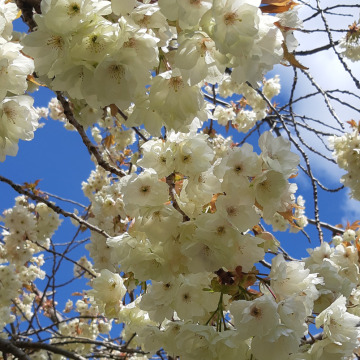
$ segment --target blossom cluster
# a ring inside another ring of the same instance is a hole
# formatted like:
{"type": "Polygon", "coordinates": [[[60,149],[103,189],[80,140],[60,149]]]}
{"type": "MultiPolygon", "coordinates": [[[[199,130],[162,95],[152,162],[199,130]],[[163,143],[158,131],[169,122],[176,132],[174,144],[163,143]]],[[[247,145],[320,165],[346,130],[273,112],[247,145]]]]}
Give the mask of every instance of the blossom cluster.
{"type": "Polygon", "coordinates": [[[341,38],[339,42],[339,46],[341,50],[342,55],[347,58],[354,62],[359,61],[360,59],[360,30],[359,21],[358,21],[353,23],[353,24],[349,26],[349,30],[346,35],[342,38],[341,38]]]}
{"type": "MultiPolygon", "coordinates": [[[[267,237],[237,234],[238,238],[246,241],[240,244],[242,256],[237,256],[235,272],[240,278],[233,277],[230,252],[225,254],[227,242],[231,241],[232,252],[236,251],[233,241],[236,229],[229,214],[221,221],[216,199],[216,210],[195,215],[190,213],[186,221],[177,213],[178,220],[167,218],[173,216],[167,207],[165,213],[159,204],[153,207],[145,203],[135,209],[130,206],[133,218],[130,228],[120,236],[109,239],[106,243],[113,249],[110,260],[111,266],[118,261],[123,277],[104,269],[93,282],[93,290],[88,293],[107,316],[125,324],[125,339],[136,333],[134,343],[152,354],[162,347],[171,357],[180,356],[185,359],[196,359],[205,354],[207,358],[217,359],[223,356],[230,359],[246,358],[250,360],[253,355],[257,359],[329,359],[350,359],[354,350],[359,346],[359,288],[360,284],[358,251],[360,232],[348,228],[344,233],[333,238],[333,248],[327,242],[314,249],[308,249],[310,256],[302,261],[285,261],[281,254],[273,258],[268,282],[257,275],[254,266],[264,255],[267,237]],[[126,292],[132,292],[136,283],[148,280],[152,280],[146,291],[134,301],[124,307],[122,300],[126,292]],[[308,325],[315,320],[316,327],[323,329],[322,339],[311,342],[301,340],[308,332],[308,325]],[[237,282],[231,292],[231,281],[226,282],[225,274],[237,282]],[[250,281],[252,275],[258,280],[250,281]],[[137,261],[131,262],[130,257],[137,261]]],[[[150,196],[154,186],[164,186],[160,180],[155,181],[150,178],[154,173],[144,175],[132,189],[132,196],[139,199],[150,196]],[[142,189],[149,186],[148,193],[144,195],[142,189]]],[[[132,176],[122,186],[129,186],[132,176]]],[[[129,208],[125,199],[125,212],[129,208]]]]}
{"type": "Polygon", "coordinates": [[[261,360],[267,356],[262,351],[269,346],[284,345],[283,358],[298,349],[300,339],[307,331],[306,319],[310,316],[319,293],[316,286],[323,281],[304,267],[304,263],[288,264],[279,256],[270,275],[276,298],[265,291],[262,297],[252,296],[247,286],[242,286],[244,293],[230,303],[231,295],[216,288],[218,272],[240,271],[243,277],[253,273],[256,263],[263,259],[267,250],[277,251],[277,239],[260,232],[254,237],[248,231],[255,228],[261,217],[272,223],[275,214],[281,216],[292,211],[295,204],[295,186],[287,180],[296,173],[299,157],[290,151],[290,144],[281,137],[275,138],[267,131],[259,139],[260,155],[255,153],[251,145],[245,144],[241,147],[228,147],[219,157],[214,150],[216,142],[204,134],[169,132],[166,140],[153,138],[142,145],[142,156],[136,163],[143,171],[126,176],[116,182],[98,167],[83,186],[85,194],[93,200],[96,223],[111,233],[122,232],[106,241],[99,235],[93,233],[88,247],[99,275],[92,283],[93,290],[87,293],[106,316],[125,323],[125,338],[134,333],[138,334],[133,342],[153,354],[162,346],[169,354],[191,360],[206,350],[209,358],[219,358],[223,353],[232,358],[252,353],[261,360]],[[122,300],[126,292],[131,292],[138,283],[145,284],[150,279],[151,283],[144,294],[125,307],[122,300]],[[215,322],[221,321],[226,311],[235,320],[224,327],[231,332],[216,332],[215,322]],[[284,272],[291,283],[299,284],[296,289],[287,289],[281,277],[284,272]],[[288,321],[288,313],[297,311],[301,305],[301,314],[296,321],[288,321]],[[261,319],[265,313],[269,313],[266,324],[256,320],[257,314],[261,319]],[[250,319],[242,320],[245,308],[249,309],[250,319]],[[117,275],[119,266],[125,277],[117,275]],[[254,316],[254,325],[246,324],[254,316]],[[257,342],[266,342],[266,347],[259,346],[257,342]],[[186,348],[182,341],[192,341],[186,348]],[[105,200],[106,193],[114,194],[105,200]],[[265,327],[261,333],[258,326],[265,327]],[[304,305],[304,295],[308,303],[304,305]]]}
{"type": "Polygon", "coordinates": [[[0,245],[0,308],[1,318],[0,327],[1,331],[8,323],[15,321],[14,313],[28,319],[33,315],[33,309],[32,304],[36,295],[35,291],[31,291],[33,282],[37,279],[43,279],[45,276],[45,272],[39,268],[44,264],[44,255],[38,253],[49,247],[50,238],[61,222],[58,215],[53,212],[48,206],[42,203],[35,205],[31,203],[23,196],[20,196],[15,199],[16,203],[14,207],[5,211],[0,219],[4,224],[7,230],[3,230],[2,235],[2,241],[0,245]],[[17,307],[11,306],[13,302],[17,307]]]}
{"type": "MultiPolygon", "coordinates": [[[[268,112],[268,105],[261,95],[256,92],[251,86],[246,83],[239,84],[232,79],[229,75],[225,75],[218,88],[214,89],[216,94],[219,94],[221,97],[226,98],[233,96],[235,94],[243,96],[237,103],[232,103],[232,106],[223,106],[217,105],[214,110],[212,118],[216,119],[219,124],[225,126],[229,123],[240,132],[246,133],[252,128],[253,128],[256,122],[265,118],[268,112]]],[[[279,75],[275,77],[264,81],[262,90],[263,94],[269,101],[280,93],[281,88],[279,75]]],[[[207,89],[208,93],[211,93],[213,89],[208,86],[207,89]]]]}
{"type": "MultiPolygon", "coordinates": [[[[61,1],[49,0],[41,2],[41,15],[35,15],[36,28],[22,40],[24,52],[34,58],[36,73],[51,89],[65,92],[72,100],[76,114],[80,114],[88,126],[96,120],[88,114],[101,113],[101,108],[112,104],[123,110],[130,108],[129,126],[144,124],[147,130],[153,135],[159,136],[161,127],[187,132],[196,117],[198,128],[209,116],[201,91],[203,83],[223,83],[225,68],[232,68],[232,80],[239,84],[249,81],[253,85],[262,80],[264,74],[283,59],[282,43],[287,41],[288,35],[275,24],[278,20],[282,29],[297,16],[296,11],[289,10],[293,17],[274,17],[261,11],[260,1],[237,0],[205,1],[161,1],[153,3],[138,3],[129,0],[122,5],[115,1],[61,1]]],[[[256,106],[256,120],[262,119],[264,105],[256,106]]],[[[245,113],[238,116],[238,122],[248,122],[242,118],[253,118],[252,114],[245,113]]],[[[254,107],[249,90],[245,87],[246,97],[254,107]]],[[[240,125],[244,132],[251,125],[240,125]]]]}
{"type": "Polygon", "coordinates": [[[343,169],[348,172],[342,176],[341,181],[344,185],[350,188],[350,196],[360,201],[360,141],[359,128],[354,121],[353,131],[350,133],[346,133],[341,136],[333,136],[329,138],[330,143],[334,150],[333,154],[339,167],[343,169]]]}
{"type": "Polygon", "coordinates": [[[16,156],[18,149],[18,143],[19,139],[26,140],[30,140],[34,137],[34,132],[37,128],[39,115],[33,107],[34,98],[23,93],[28,89],[28,78],[34,71],[34,61],[22,53],[22,48],[12,30],[12,21],[17,17],[18,9],[14,3],[1,1],[0,4],[0,162],[4,161],[7,155],[16,156]]]}

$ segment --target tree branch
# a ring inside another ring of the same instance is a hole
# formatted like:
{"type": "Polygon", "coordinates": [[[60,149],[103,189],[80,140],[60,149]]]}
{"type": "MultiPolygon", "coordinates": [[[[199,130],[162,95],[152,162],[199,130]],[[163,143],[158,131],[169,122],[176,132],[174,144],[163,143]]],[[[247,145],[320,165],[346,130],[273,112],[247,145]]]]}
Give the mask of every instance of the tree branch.
{"type": "MultiPolygon", "coordinates": [[[[73,352],[66,350],[55,345],[37,342],[17,341],[16,340],[13,344],[17,347],[26,349],[43,350],[49,351],[53,353],[65,356],[70,359],[77,360],[86,360],[86,358],[73,352]]],[[[23,360],[31,360],[28,356],[23,360]]]]}
{"type": "Polygon", "coordinates": [[[91,230],[96,232],[102,235],[107,238],[111,237],[104,231],[82,219],[82,218],[73,213],[68,212],[64,210],[58,206],[45,199],[41,197],[36,195],[29,191],[24,189],[23,187],[0,175],[0,181],[6,183],[12,187],[15,191],[19,193],[27,196],[36,202],[40,202],[45,204],[54,211],[59,214],[63,215],[64,217],[68,217],[72,218],[78,222],[91,230]]]}
{"type": "Polygon", "coordinates": [[[112,173],[120,177],[127,175],[123,171],[119,169],[114,167],[104,160],[99,152],[97,147],[91,142],[86,133],[82,125],[77,122],[70,107],[69,102],[65,98],[61,91],[56,91],[57,98],[60,102],[64,110],[65,115],[70,124],[74,126],[81,137],[90,154],[94,155],[95,158],[99,166],[112,173]]]}
{"type": "Polygon", "coordinates": [[[166,183],[168,184],[169,188],[169,194],[171,198],[173,206],[178,212],[182,214],[184,223],[185,222],[190,220],[190,219],[180,207],[176,200],[176,195],[174,179],[175,179],[175,174],[173,173],[166,178],[166,183]]]}
{"type": "Polygon", "coordinates": [[[10,340],[4,339],[0,337],[0,350],[2,353],[4,358],[7,353],[14,355],[17,359],[22,360],[31,360],[30,357],[12,342],[10,340]]]}

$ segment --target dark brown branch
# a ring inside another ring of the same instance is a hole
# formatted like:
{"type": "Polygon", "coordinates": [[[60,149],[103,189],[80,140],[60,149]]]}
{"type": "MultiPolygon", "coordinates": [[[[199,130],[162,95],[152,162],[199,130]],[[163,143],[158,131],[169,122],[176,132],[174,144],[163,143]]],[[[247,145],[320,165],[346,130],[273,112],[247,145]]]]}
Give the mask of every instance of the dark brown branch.
{"type": "Polygon", "coordinates": [[[176,200],[176,195],[174,179],[175,179],[175,174],[173,173],[166,178],[166,183],[168,184],[169,188],[169,194],[171,198],[173,206],[176,210],[182,214],[184,223],[185,222],[190,220],[190,219],[184,212],[180,207],[176,200]]]}
{"type": "Polygon", "coordinates": [[[34,10],[38,13],[41,13],[41,9],[40,6],[41,0],[15,0],[15,2],[18,7],[21,11],[22,15],[22,18],[24,21],[29,27],[30,32],[34,30],[34,29],[37,25],[33,18],[33,14],[34,10]]]}
{"type": "Polygon", "coordinates": [[[128,353],[131,354],[147,354],[147,353],[141,350],[137,349],[130,349],[123,346],[117,345],[109,341],[103,341],[80,337],[70,337],[62,336],[58,338],[53,338],[51,339],[58,341],[54,344],[58,345],[77,344],[83,343],[81,344],[90,344],[103,347],[103,348],[111,350],[115,350],[128,353]],[[69,339],[70,340],[65,340],[65,339],[69,339]]]}
{"type": "MultiPolygon", "coordinates": [[[[134,126],[134,127],[131,128],[136,132],[136,133],[143,141],[147,142],[148,140],[141,132],[141,131],[134,126]]],[[[128,117],[121,109],[117,108],[118,112],[122,117],[126,122],[128,119],[128,117]]]]}
{"type": "Polygon", "coordinates": [[[332,43],[334,44],[329,44],[316,48],[310,50],[300,51],[295,51],[294,54],[296,56],[305,56],[314,54],[322,51],[327,50],[333,47],[334,46],[339,44],[339,41],[336,41],[332,43]]]}
{"type": "Polygon", "coordinates": [[[323,333],[320,333],[313,336],[312,334],[308,339],[305,339],[307,340],[303,343],[308,344],[312,344],[316,342],[317,341],[322,340],[323,336],[323,333]]]}
{"type": "Polygon", "coordinates": [[[0,337],[0,350],[5,358],[6,354],[10,354],[14,355],[17,359],[22,360],[31,360],[29,356],[13,343],[10,341],[6,339],[4,339],[0,337]]]}
{"type": "MultiPolygon", "coordinates": [[[[40,350],[44,350],[57,354],[62,355],[70,359],[77,360],[86,360],[86,358],[73,352],[64,349],[55,345],[37,342],[16,341],[13,343],[16,347],[26,349],[40,350]]],[[[30,359],[31,358],[27,357],[23,359],[30,360],[30,359]]]]}
{"type": "Polygon", "coordinates": [[[264,266],[270,269],[271,269],[271,264],[269,263],[265,260],[260,260],[259,262],[264,266]]]}
{"type": "Polygon", "coordinates": [[[99,166],[100,166],[107,171],[116,175],[122,177],[126,175],[123,171],[119,169],[114,167],[104,160],[99,152],[97,147],[91,142],[86,133],[82,125],[77,122],[70,107],[69,102],[65,98],[62,92],[56,91],[57,98],[62,105],[64,110],[64,114],[71,125],[73,125],[81,137],[84,144],[87,148],[90,154],[94,155],[95,158],[99,166]]]}

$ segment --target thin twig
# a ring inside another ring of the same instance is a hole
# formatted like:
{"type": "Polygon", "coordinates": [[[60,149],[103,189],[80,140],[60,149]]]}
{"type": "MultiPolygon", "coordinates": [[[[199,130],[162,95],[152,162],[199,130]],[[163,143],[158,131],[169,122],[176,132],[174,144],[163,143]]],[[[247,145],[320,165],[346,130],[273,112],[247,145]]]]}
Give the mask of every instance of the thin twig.
{"type": "Polygon", "coordinates": [[[86,272],[91,276],[95,278],[96,276],[97,275],[93,273],[89,270],[74,260],[73,260],[65,255],[64,253],[60,253],[54,250],[49,249],[43,246],[37,242],[35,242],[36,245],[42,248],[47,252],[51,253],[70,262],[79,267],[86,272]]]}
{"type": "Polygon", "coordinates": [[[63,215],[63,216],[72,218],[78,222],[91,230],[96,232],[102,235],[107,238],[111,237],[104,231],[82,219],[82,218],[73,213],[68,212],[64,210],[58,206],[45,199],[41,197],[36,195],[29,191],[24,189],[23,187],[0,175],[0,181],[6,183],[12,187],[16,191],[20,194],[26,195],[33,200],[37,202],[40,202],[45,204],[54,211],[59,214],[63,215]]]}
{"type": "MultiPolygon", "coordinates": [[[[19,348],[29,349],[44,350],[49,351],[56,354],[62,355],[68,358],[75,360],[86,360],[86,358],[73,352],[64,349],[55,345],[45,343],[35,342],[16,341],[16,342],[12,343],[19,348]]],[[[30,360],[30,358],[29,358],[25,358],[23,359],[30,360]]]]}
{"type": "MultiPolygon", "coordinates": [[[[255,90],[266,102],[272,111],[277,115],[278,119],[282,122],[284,130],[285,130],[289,139],[300,153],[306,163],[307,173],[310,178],[312,184],[313,192],[314,209],[317,231],[318,229],[320,243],[324,242],[323,241],[323,233],[321,228],[319,224],[320,221],[319,216],[318,197],[317,184],[312,173],[310,163],[307,155],[305,152],[293,137],[286,124],[284,121],[282,116],[272,104],[269,99],[265,96],[261,90],[254,88],[248,81],[247,84],[255,90]]],[[[293,87],[294,89],[294,84],[293,87]]]]}
{"type": "Polygon", "coordinates": [[[52,194],[46,191],[41,190],[41,193],[47,196],[55,198],[59,200],[73,204],[83,208],[83,209],[87,209],[89,207],[73,200],[64,198],[54,194],[52,194]]]}

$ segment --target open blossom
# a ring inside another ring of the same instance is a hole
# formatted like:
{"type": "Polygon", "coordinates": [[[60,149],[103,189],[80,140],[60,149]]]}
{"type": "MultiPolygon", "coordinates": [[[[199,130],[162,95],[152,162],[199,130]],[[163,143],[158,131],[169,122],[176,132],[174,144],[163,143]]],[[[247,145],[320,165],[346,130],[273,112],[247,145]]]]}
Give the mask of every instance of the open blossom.
{"type": "Polygon", "coordinates": [[[179,20],[179,24],[181,28],[185,29],[197,26],[200,21],[201,17],[210,9],[212,4],[212,0],[159,0],[159,6],[162,13],[170,20],[179,20]]]}
{"type": "Polygon", "coordinates": [[[236,115],[233,109],[231,108],[227,108],[220,106],[216,106],[214,111],[213,116],[218,122],[221,125],[227,126],[228,122],[234,119],[236,115]]]}
{"type": "Polygon", "coordinates": [[[214,84],[221,81],[225,68],[226,58],[216,49],[214,41],[204,33],[198,31],[198,32],[187,34],[184,39],[179,39],[180,44],[175,57],[175,65],[180,69],[183,79],[193,86],[203,80],[214,84]]]}
{"type": "Polygon", "coordinates": [[[15,3],[2,1],[0,3],[0,44],[4,43],[10,40],[11,38],[13,28],[12,23],[12,22],[16,17],[18,13],[18,9],[15,3]]]}
{"type": "Polygon", "coordinates": [[[342,38],[341,38],[339,42],[339,46],[342,51],[342,55],[347,58],[354,62],[359,61],[360,59],[360,34],[359,21],[358,21],[349,26],[349,30],[346,35],[342,38]]]}
{"type": "MultiPolygon", "coordinates": [[[[296,352],[299,348],[299,339],[293,331],[282,325],[274,327],[273,331],[263,337],[256,336],[252,339],[251,346],[251,350],[256,359],[261,360],[288,360],[290,355],[296,352]]],[[[304,360],[303,356],[300,360],[304,360]]]]}
{"type": "Polygon", "coordinates": [[[278,323],[279,325],[280,318],[277,312],[277,305],[272,297],[265,295],[252,301],[241,300],[233,302],[230,306],[229,309],[234,318],[234,323],[241,338],[244,339],[254,336],[262,336],[267,335],[278,323]]]}
{"type": "Polygon", "coordinates": [[[220,177],[227,178],[229,182],[236,186],[237,182],[237,179],[241,178],[241,176],[250,177],[254,177],[261,174],[262,171],[261,166],[261,160],[257,154],[253,150],[252,145],[246,143],[241,147],[235,147],[229,150],[228,155],[223,157],[221,162],[216,169],[216,174],[220,177]]]}
{"type": "Polygon", "coordinates": [[[264,132],[259,139],[259,145],[262,151],[261,156],[264,162],[268,168],[282,173],[285,177],[289,177],[297,172],[297,167],[299,163],[300,159],[298,155],[290,151],[290,142],[282,137],[275,137],[269,132],[264,132]]]}
{"type": "Polygon", "coordinates": [[[164,318],[171,319],[175,310],[180,319],[204,319],[209,316],[216,308],[219,298],[219,294],[203,290],[208,284],[211,277],[209,273],[204,272],[195,274],[183,275],[166,282],[154,282],[150,287],[150,291],[143,296],[140,305],[141,308],[148,311],[151,318],[157,321],[162,322],[164,318]]]}
{"type": "MultiPolygon", "coordinates": [[[[140,296],[136,300],[122,307],[121,312],[120,311],[118,317],[117,321],[125,323],[125,328],[122,333],[123,338],[126,340],[132,339],[135,333],[140,333],[143,328],[150,326],[154,326],[156,323],[150,319],[148,313],[140,308],[140,303],[142,299],[140,296]]],[[[137,340],[135,338],[135,343],[137,340]]]]}
{"type": "Polygon", "coordinates": [[[155,171],[150,169],[147,169],[142,173],[138,176],[134,174],[129,176],[127,180],[127,183],[123,186],[122,191],[124,195],[123,200],[125,205],[125,209],[129,209],[135,206],[156,206],[161,205],[168,200],[168,185],[164,182],[160,181],[155,171]]]}
{"type": "Polygon", "coordinates": [[[166,176],[170,175],[174,170],[174,150],[169,143],[159,139],[155,140],[154,138],[142,144],[143,157],[138,160],[137,164],[142,167],[147,168],[151,168],[155,170],[160,178],[166,176]]]}
{"type": "Polygon", "coordinates": [[[260,1],[237,0],[233,1],[227,0],[220,0],[214,2],[213,10],[212,14],[215,22],[211,35],[214,40],[216,45],[222,53],[232,55],[233,78],[236,82],[241,83],[248,81],[253,84],[261,80],[263,73],[272,69],[273,65],[277,63],[281,60],[283,53],[281,45],[283,38],[279,29],[274,26],[275,18],[266,14],[262,14],[259,8],[260,1]]]}
{"type": "Polygon", "coordinates": [[[119,15],[125,15],[133,10],[136,4],[136,0],[124,0],[118,1],[120,0],[112,0],[111,3],[111,7],[114,14],[119,15]]]}
{"type": "Polygon", "coordinates": [[[18,96],[9,97],[0,102],[0,161],[4,161],[6,156],[6,155],[15,156],[18,150],[18,140],[31,140],[34,136],[34,132],[38,126],[38,115],[33,106],[34,99],[27,95],[20,95],[18,96]]]}
{"type": "MultiPolygon", "coordinates": [[[[187,175],[192,176],[197,175],[209,169],[212,161],[214,157],[214,153],[206,141],[207,136],[203,134],[190,134],[189,136],[185,136],[183,139],[179,135],[175,149],[175,154],[174,159],[175,171],[187,175]]],[[[173,139],[176,140],[176,136],[174,133],[173,139]]]]}
{"type": "Polygon", "coordinates": [[[29,58],[20,53],[22,46],[18,44],[10,42],[4,44],[0,44],[0,101],[4,99],[7,93],[7,92],[18,95],[22,95],[27,89],[27,76],[31,74],[34,70],[34,62],[29,58]]]}
{"type": "Polygon", "coordinates": [[[281,86],[280,85],[280,80],[279,75],[274,75],[276,76],[265,81],[263,88],[263,92],[265,96],[269,99],[271,99],[276,96],[280,93],[281,86]]]}
{"type": "Polygon", "coordinates": [[[99,0],[101,1],[87,0],[45,0],[41,2],[41,12],[45,21],[45,25],[49,28],[51,28],[59,34],[63,34],[72,32],[78,29],[85,21],[89,20],[89,17],[95,17],[95,14],[102,15],[107,15],[111,13],[110,5],[107,1],[99,0]],[[64,23],[66,23],[67,27],[64,27],[64,23]]]}
{"type": "Polygon", "coordinates": [[[306,305],[307,311],[311,311],[314,302],[320,295],[316,287],[316,285],[323,283],[323,279],[317,277],[317,274],[312,274],[309,269],[305,269],[305,263],[296,261],[286,262],[282,255],[277,255],[272,262],[272,268],[269,276],[271,279],[270,285],[279,300],[283,300],[291,296],[302,296],[306,305]]]}
{"type": "Polygon", "coordinates": [[[254,264],[263,258],[265,254],[264,250],[261,246],[263,242],[260,238],[253,237],[248,234],[244,235],[233,226],[225,217],[221,216],[218,211],[214,214],[201,214],[197,219],[195,223],[197,227],[195,230],[193,239],[183,242],[181,250],[189,259],[188,269],[195,273],[204,270],[211,271],[215,271],[223,267],[229,269],[234,269],[238,266],[242,267],[243,271],[249,271],[253,268],[254,264]]]}
{"type": "Polygon", "coordinates": [[[336,159],[337,164],[342,168],[348,172],[341,177],[341,182],[346,186],[350,187],[350,196],[355,199],[360,200],[360,179],[359,175],[360,163],[360,139],[359,130],[355,128],[351,133],[347,133],[342,136],[333,136],[329,138],[330,144],[334,150],[333,154],[336,159]]]}
{"type": "Polygon", "coordinates": [[[222,0],[218,1],[215,1],[213,8],[213,14],[215,21],[215,25],[213,37],[218,48],[224,53],[230,53],[236,56],[241,56],[250,51],[258,34],[261,12],[259,9],[260,1],[237,0],[233,1],[227,0],[222,0]]]}
{"type": "Polygon", "coordinates": [[[225,196],[221,196],[217,199],[216,204],[217,210],[221,216],[225,217],[232,225],[240,231],[245,231],[250,229],[258,223],[260,219],[260,217],[257,213],[252,205],[249,201],[252,198],[246,195],[243,199],[240,193],[236,196],[233,194],[225,196]]]}
{"type": "Polygon", "coordinates": [[[351,343],[353,347],[360,344],[359,343],[358,339],[360,335],[360,331],[358,328],[360,318],[347,312],[346,305],[346,298],[342,295],[335,301],[316,318],[316,326],[318,327],[323,326],[325,336],[333,342],[339,345],[351,343]]]}
{"type": "Polygon", "coordinates": [[[57,70],[60,67],[65,56],[66,45],[69,40],[61,32],[60,34],[47,27],[43,18],[38,16],[36,20],[37,24],[37,30],[31,33],[22,40],[22,44],[24,47],[24,53],[34,58],[35,67],[38,75],[43,75],[48,74],[51,70],[51,75],[61,71],[57,70]]]}
{"type": "Polygon", "coordinates": [[[289,186],[289,184],[281,173],[273,170],[269,170],[264,172],[259,176],[251,183],[254,188],[255,196],[257,202],[261,207],[263,211],[264,218],[272,217],[276,211],[286,211],[288,206],[291,201],[290,197],[291,195],[291,189],[289,186]],[[286,197],[286,195],[289,195],[289,203],[284,202],[282,201],[282,197],[286,197]]]}
{"type": "Polygon", "coordinates": [[[283,37],[279,29],[274,26],[274,17],[270,15],[262,14],[261,21],[259,24],[259,35],[254,44],[251,52],[235,60],[235,64],[239,66],[234,67],[232,75],[233,79],[239,83],[248,81],[252,84],[255,84],[261,81],[264,74],[272,69],[274,65],[279,63],[283,56],[283,51],[282,47],[283,37]]]}
{"type": "Polygon", "coordinates": [[[93,296],[96,302],[99,306],[103,308],[107,316],[113,317],[117,316],[117,313],[120,309],[122,303],[121,300],[125,295],[126,289],[123,283],[123,279],[117,274],[115,274],[106,269],[102,269],[100,275],[100,276],[92,280],[91,284],[93,289],[88,292],[89,295],[93,296]]]}
{"type": "Polygon", "coordinates": [[[0,307],[9,306],[12,298],[15,298],[18,294],[18,292],[21,287],[21,283],[15,271],[15,267],[12,265],[1,265],[0,268],[0,307]]]}
{"type": "MultiPolygon", "coordinates": [[[[138,2],[136,7],[130,14],[130,16],[135,23],[142,28],[153,31],[155,35],[159,40],[159,47],[167,46],[169,42],[173,36],[173,31],[168,24],[167,19],[160,10],[159,6],[156,2],[152,3],[145,3],[141,4],[138,2]]],[[[132,2],[134,0],[127,0],[128,2],[132,2]]],[[[117,2],[122,4],[124,2],[118,1],[117,2]]]]}
{"type": "Polygon", "coordinates": [[[203,121],[207,120],[207,114],[205,108],[205,103],[200,91],[199,85],[190,86],[182,79],[179,70],[168,71],[158,75],[153,79],[149,97],[150,103],[150,109],[158,113],[166,126],[177,131],[185,131],[193,120],[196,117],[203,121]]]}

